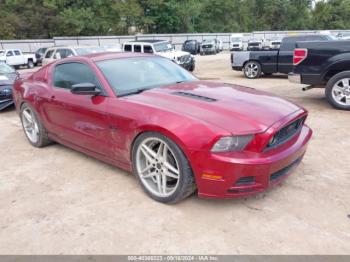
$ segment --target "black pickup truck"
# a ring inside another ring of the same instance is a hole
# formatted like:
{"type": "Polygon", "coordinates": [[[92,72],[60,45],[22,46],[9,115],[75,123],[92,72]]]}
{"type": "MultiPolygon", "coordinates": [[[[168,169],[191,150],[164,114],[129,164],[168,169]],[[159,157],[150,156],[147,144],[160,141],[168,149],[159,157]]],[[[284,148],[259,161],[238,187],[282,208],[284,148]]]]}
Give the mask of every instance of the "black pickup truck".
{"type": "Polygon", "coordinates": [[[231,53],[231,65],[233,70],[241,71],[243,70],[245,77],[252,79],[260,77],[262,73],[269,75],[275,73],[283,73],[287,74],[293,71],[293,52],[296,46],[297,42],[302,41],[322,41],[333,40],[332,35],[312,34],[308,35],[304,35],[288,36],[282,39],[281,45],[279,50],[275,50],[247,51],[240,51],[231,53]]]}
{"type": "Polygon", "coordinates": [[[309,42],[303,42],[297,43],[293,59],[294,66],[293,73],[289,74],[289,81],[309,85],[303,88],[304,91],[316,87],[325,87],[325,94],[328,101],[332,106],[338,109],[350,110],[350,40],[339,40],[337,41],[309,42]]]}

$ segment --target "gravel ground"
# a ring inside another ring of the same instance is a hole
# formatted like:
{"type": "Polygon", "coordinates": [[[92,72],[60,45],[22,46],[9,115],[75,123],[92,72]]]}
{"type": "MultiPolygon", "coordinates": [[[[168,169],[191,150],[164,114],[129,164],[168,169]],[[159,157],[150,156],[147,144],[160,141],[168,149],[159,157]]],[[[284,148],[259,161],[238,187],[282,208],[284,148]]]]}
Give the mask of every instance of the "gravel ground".
{"type": "Polygon", "coordinates": [[[306,107],[310,112],[308,123],[315,132],[304,160],[294,174],[280,185],[260,195],[246,199],[230,200],[206,200],[193,196],[178,204],[169,206],[155,202],[145,195],[133,176],[119,169],[57,144],[41,149],[33,148],[25,139],[18,117],[13,109],[0,113],[0,254],[7,254],[163,254],[324,254],[350,254],[350,129],[349,112],[333,110],[327,103],[322,88],[303,92],[300,85],[289,83],[285,76],[270,76],[255,80],[244,79],[242,72],[231,71],[228,52],[217,55],[197,57],[196,75],[203,79],[234,83],[272,92],[306,107]]]}

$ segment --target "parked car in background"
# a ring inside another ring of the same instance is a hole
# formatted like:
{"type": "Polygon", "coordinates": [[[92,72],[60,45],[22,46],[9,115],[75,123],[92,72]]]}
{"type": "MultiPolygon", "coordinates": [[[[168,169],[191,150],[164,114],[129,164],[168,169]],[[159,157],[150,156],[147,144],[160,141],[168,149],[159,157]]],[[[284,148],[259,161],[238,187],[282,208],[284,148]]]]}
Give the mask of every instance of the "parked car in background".
{"type": "Polygon", "coordinates": [[[342,40],[350,40],[350,32],[342,32],[338,33],[337,37],[342,40]]]}
{"type": "Polygon", "coordinates": [[[196,40],[187,40],[183,43],[182,47],[182,51],[188,52],[189,53],[193,55],[200,53],[200,42],[196,40]]]}
{"type": "Polygon", "coordinates": [[[215,39],[216,41],[217,50],[218,52],[222,52],[223,50],[223,41],[220,39],[215,39]]]}
{"type": "Polygon", "coordinates": [[[59,59],[67,58],[67,57],[84,55],[92,53],[96,53],[105,52],[105,50],[103,47],[91,46],[54,46],[56,47],[51,47],[46,50],[44,57],[41,64],[45,65],[59,59]]]}
{"type": "Polygon", "coordinates": [[[24,54],[18,49],[9,49],[5,50],[0,50],[0,61],[7,63],[9,65],[13,66],[17,68],[21,66],[27,66],[28,68],[32,68],[36,65],[37,61],[35,54],[24,54]]]}
{"type": "Polygon", "coordinates": [[[35,53],[35,56],[37,60],[37,64],[42,64],[42,61],[44,57],[44,55],[47,49],[47,47],[41,47],[43,48],[39,48],[35,53]]]}
{"type": "Polygon", "coordinates": [[[205,39],[201,44],[200,49],[200,53],[201,55],[210,54],[214,54],[218,53],[218,47],[217,40],[215,39],[205,39]]]}
{"type": "Polygon", "coordinates": [[[230,51],[240,51],[244,50],[243,38],[243,34],[232,34],[230,37],[230,51]]]}
{"type": "Polygon", "coordinates": [[[276,73],[283,73],[287,74],[293,71],[293,53],[295,48],[298,41],[322,41],[333,40],[333,37],[328,35],[315,34],[311,35],[300,35],[284,37],[282,40],[281,45],[279,50],[257,51],[251,51],[233,52],[231,55],[231,65],[233,70],[241,71],[243,70],[245,77],[251,79],[260,77],[262,73],[267,74],[265,75],[276,73]]]}
{"type": "MultiPolygon", "coordinates": [[[[147,54],[123,53],[107,53],[67,58],[44,67],[27,78],[16,80],[14,87],[14,101],[22,123],[24,134],[31,145],[37,147],[43,147],[54,141],[134,173],[144,191],[154,200],[165,203],[176,203],[196,192],[202,197],[211,198],[237,198],[259,193],[287,178],[301,162],[312,134],[311,130],[305,123],[307,116],[306,110],[288,101],[261,91],[225,83],[201,81],[169,59],[147,54]]],[[[129,190],[129,194],[134,194],[133,190],[129,190]]]]}
{"type": "Polygon", "coordinates": [[[17,73],[14,68],[10,66],[3,62],[0,62],[0,110],[2,110],[12,105],[13,105],[12,89],[13,85],[14,82],[17,76],[17,73]]]}
{"type": "Polygon", "coordinates": [[[247,50],[249,51],[253,51],[262,50],[263,48],[263,39],[258,37],[254,37],[256,38],[253,38],[249,40],[248,41],[247,50]]]}
{"type": "Polygon", "coordinates": [[[195,68],[195,57],[188,52],[175,50],[174,46],[168,41],[164,40],[138,40],[124,43],[122,48],[124,52],[146,53],[151,54],[156,54],[167,58],[173,61],[181,66],[187,70],[192,72],[195,68]]]}
{"type": "Polygon", "coordinates": [[[293,71],[289,76],[289,81],[309,85],[303,88],[304,91],[317,87],[325,88],[325,93],[327,100],[334,108],[346,110],[350,110],[350,41],[339,40],[337,41],[307,42],[298,42],[294,51],[293,62],[294,66],[293,71]]]}

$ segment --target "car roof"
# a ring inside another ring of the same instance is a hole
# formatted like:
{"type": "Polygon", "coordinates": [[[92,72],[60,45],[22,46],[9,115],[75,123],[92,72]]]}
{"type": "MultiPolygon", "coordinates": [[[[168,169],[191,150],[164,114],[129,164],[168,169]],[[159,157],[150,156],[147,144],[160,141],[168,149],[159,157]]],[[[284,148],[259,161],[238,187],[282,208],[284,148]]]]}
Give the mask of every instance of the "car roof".
{"type": "Polygon", "coordinates": [[[136,57],[146,57],[155,56],[155,55],[143,53],[125,52],[103,52],[99,53],[93,53],[82,56],[80,57],[85,57],[95,62],[98,61],[108,60],[115,59],[129,58],[136,57]]]}
{"type": "Polygon", "coordinates": [[[100,46],[84,45],[74,45],[76,46],[72,45],[72,46],[59,45],[57,46],[48,47],[47,49],[60,49],[65,48],[69,49],[68,48],[72,49],[83,48],[99,48],[100,46]]]}
{"type": "Polygon", "coordinates": [[[158,40],[152,39],[148,40],[144,39],[146,40],[137,40],[125,42],[124,44],[135,43],[155,43],[164,42],[168,42],[168,40],[158,40]]]}

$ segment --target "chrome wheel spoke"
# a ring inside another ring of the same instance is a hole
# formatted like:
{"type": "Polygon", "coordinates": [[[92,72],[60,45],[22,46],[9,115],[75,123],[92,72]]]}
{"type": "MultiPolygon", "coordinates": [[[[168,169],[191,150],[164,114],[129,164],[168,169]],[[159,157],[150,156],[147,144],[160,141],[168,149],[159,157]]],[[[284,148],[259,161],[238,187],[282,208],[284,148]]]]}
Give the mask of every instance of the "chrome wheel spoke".
{"type": "Polygon", "coordinates": [[[36,143],[39,139],[39,126],[37,121],[35,117],[33,112],[28,108],[27,108],[22,111],[21,118],[24,130],[25,133],[27,137],[32,143],[36,143]]]}
{"type": "Polygon", "coordinates": [[[349,106],[350,104],[350,78],[346,78],[338,81],[332,88],[331,94],[334,100],[341,105],[349,106]]]}
{"type": "Polygon", "coordinates": [[[179,183],[180,171],[178,167],[179,166],[176,158],[174,154],[166,142],[156,137],[151,137],[144,140],[137,149],[136,158],[136,169],[142,183],[148,191],[157,196],[162,197],[170,196],[177,188],[179,183]]]}

